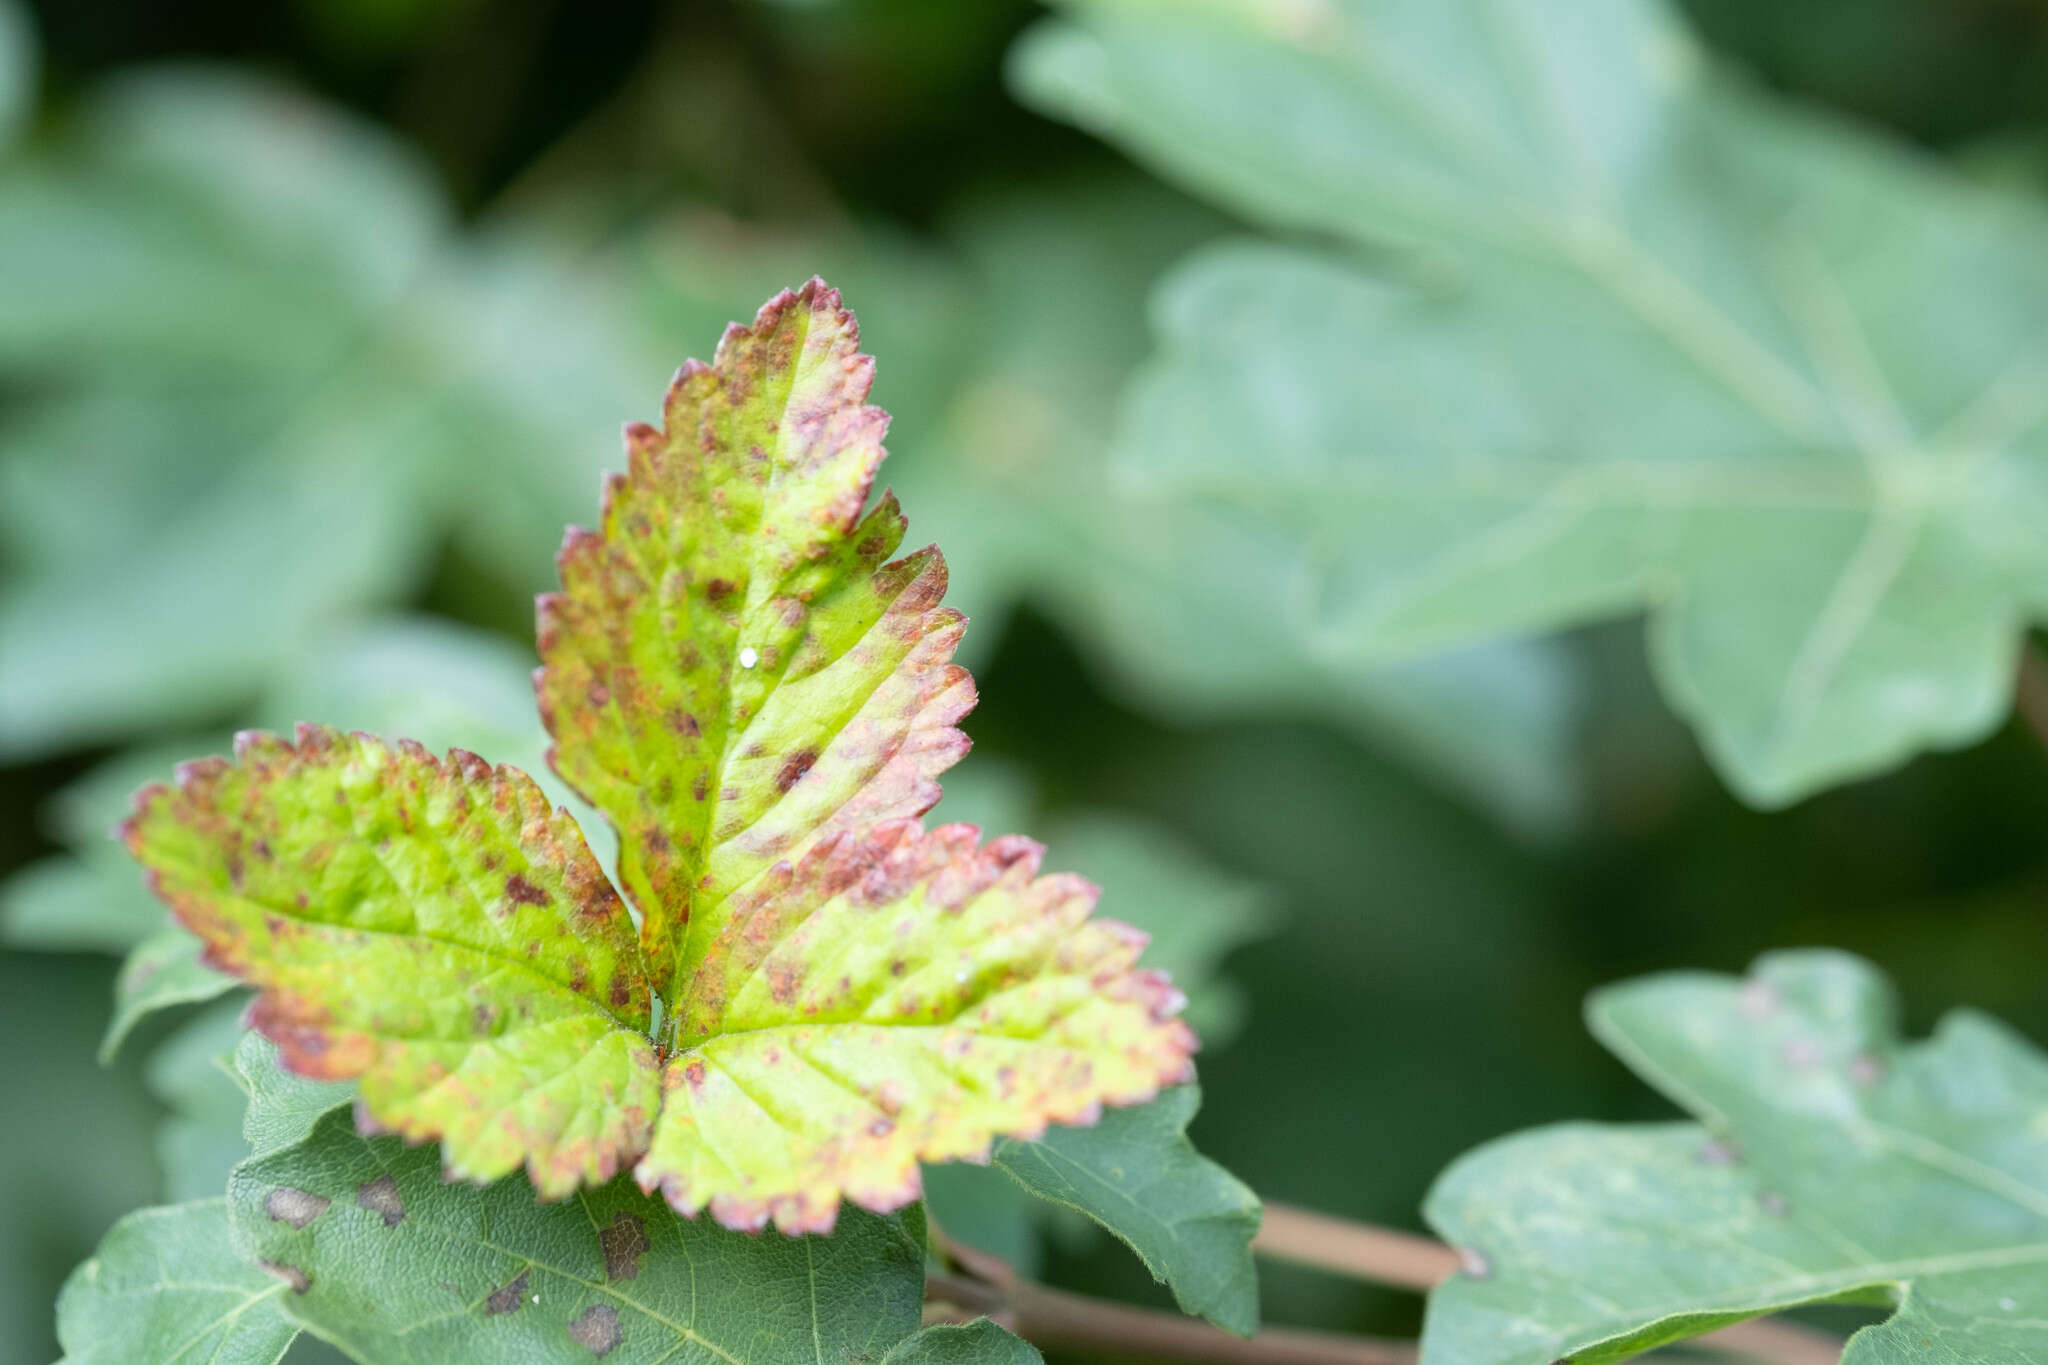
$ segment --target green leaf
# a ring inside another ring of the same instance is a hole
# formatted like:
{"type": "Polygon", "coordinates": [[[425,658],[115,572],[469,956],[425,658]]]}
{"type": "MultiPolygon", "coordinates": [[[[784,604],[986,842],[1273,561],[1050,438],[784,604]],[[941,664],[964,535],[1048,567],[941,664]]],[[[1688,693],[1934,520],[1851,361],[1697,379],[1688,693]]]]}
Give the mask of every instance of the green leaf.
{"type": "Polygon", "coordinates": [[[560,555],[563,589],[540,603],[538,692],[556,769],[619,830],[621,883],[642,913],[642,940],[665,999],[691,978],[731,913],[726,902],[779,862],[794,861],[833,836],[928,809],[940,795],[934,778],[967,749],[955,723],[974,703],[971,679],[949,660],[965,621],[939,604],[947,574],[935,548],[889,564],[906,526],[892,497],[865,512],[887,415],[865,403],[874,367],[838,294],[816,279],[765,304],[751,327],[731,326],[710,365],[684,364],[664,401],[664,427],[628,427],[629,472],[607,483],[601,533],[572,530],[560,555]]]}
{"type": "Polygon", "coordinates": [[[924,1328],[902,1341],[883,1358],[883,1365],[1042,1365],[1043,1358],[1034,1347],[985,1318],[966,1324],[935,1324],[924,1328]]]}
{"type": "Polygon", "coordinates": [[[230,1066],[232,1054],[247,1030],[243,1022],[244,1000],[224,1000],[201,1011],[170,1034],[148,1059],[144,1075],[149,1092],[170,1112],[158,1123],[155,1144],[166,1203],[216,1197],[225,1189],[230,1170],[250,1153],[240,1127],[249,1098],[230,1066]]]}
{"type": "Polygon", "coordinates": [[[120,1220],[102,1241],[96,1254],[73,1271],[58,1302],[58,1328],[66,1365],[129,1365],[143,1361],[174,1365],[275,1365],[299,1330],[280,1313],[279,1300],[288,1287],[281,1280],[238,1258],[230,1243],[226,1200],[218,1199],[141,1210],[120,1220]]]}
{"type": "MultiPolygon", "coordinates": [[[[1162,301],[1165,353],[1131,399],[1114,458],[1136,500],[1242,507],[1274,607],[1323,654],[1361,664],[1646,608],[1660,683],[1742,795],[1767,805],[1985,734],[2005,713],[2018,635],[2048,588],[2035,525],[2048,501],[2048,366],[2039,321],[2048,307],[2048,225],[2028,198],[1976,188],[1904,153],[1714,80],[1661,7],[1635,0],[1315,4],[1312,23],[1273,24],[1251,3],[1186,10],[1101,0],[1019,51],[1025,89],[1256,218],[1349,240],[1352,254],[1241,250],[1195,268],[1162,301]],[[1365,272],[1392,261],[1412,283],[1375,283],[1365,272]]],[[[1204,542],[1183,556],[1239,565],[1204,542]]]]}
{"type": "Polygon", "coordinates": [[[1149,1104],[1108,1113],[1093,1128],[1049,1130],[1039,1141],[1002,1140],[996,1145],[992,1162],[1037,1196],[1078,1210],[1102,1225],[1137,1254],[1156,1279],[1170,1286],[1181,1309],[1248,1337],[1258,1326],[1258,1283],[1249,1245],[1260,1224],[1260,1204],[1254,1193],[1217,1164],[1199,1155],[1184,1133],[1200,1103],[1200,1089],[1189,1084],[1170,1090],[1149,1104]]]}
{"type": "Polygon", "coordinates": [[[29,865],[0,883],[0,939],[10,946],[57,952],[93,951],[114,954],[126,952],[166,924],[162,906],[137,884],[129,860],[104,854],[96,857],[51,857],[29,865]]]}
{"type": "Polygon", "coordinates": [[[1432,1295],[1424,1358],[1463,1365],[1611,1361],[1784,1307],[1831,1300],[1896,1305],[1893,1317],[1852,1337],[1843,1365],[1935,1360],[1983,1365],[2032,1358],[2048,1345],[2048,1057],[1996,1022],[1964,1010],[1948,1015],[1928,1042],[1902,1043],[1888,986],[1868,964],[1843,954],[1811,950],[1763,957],[1746,980],[1695,973],[1658,976],[1597,993],[1588,1009],[1594,1032],[1635,1071],[1702,1123],[1614,1126],[1568,1124],[1507,1139],[1465,1156],[1441,1178],[1426,1207],[1432,1225],[1466,1253],[1467,1269],[1432,1295]]]}
{"type": "Polygon", "coordinates": [[[305,1140],[240,1167],[230,1190],[237,1242],[292,1286],[281,1300],[287,1315],[361,1360],[397,1365],[469,1361],[580,1362],[599,1354],[623,1361],[747,1362],[751,1365],[879,1357],[919,1323],[924,1261],[921,1220],[915,1212],[890,1219],[850,1213],[832,1238],[759,1238],[680,1218],[623,1180],[579,1192],[569,1203],[541,1204],[518,1176],[481,1188],[443,1182],[434,1150],[356,1134],[345,1111],[324,1117],[305,1140]]]}
{"type": "Polygon", "coordinates": [[[207,759],[182,768],[178,786],[145,789],[125,833],[130,850],[150,869],[153,887],[208,947],[208,960],[262,989],[251,1016],[301,1074],[333,1080],[361,1075],[364,1102],[378,1121],[411,1138],[443,1137],[451,1174],[488,1180],[525,1163],[537,1187],[552,1198],[609,1177],[642,1149],[660,1095],[648,1030],[651,1002],[625,910],[565,812],[554,812],[530,778],[458,750],[437,761],[416,745],[301,726],[295,743],[252,732],[238,737],[236,763],[207,759]]]}
{"type": "Polygon", "coordinates": [[[130,1032],[145,1016],[164,1008],[214,999],[239,985],[235,977],[207,966],[201,959],[205,944],[179,927],[169,927],[132,949],[116,982],[114,1012],[98,1052],[101,1065],[109,1064],[130,1032]]]}
{"type": "Polygon", "coordinates": [[[245,1032],[235,1049],[229,1065],[248,1096],[240,1131],[255,1155],[261,1156],[303,1142],[321,1117],[353,1097],[354,1085],[315,1080],[287,1071],[277,1046],[256,1032],[245,1032]]]}
{"type": "Polygon", "coordinates": [[[18,126],[24,122],[32,111],[36,94],[37,42],[27,14],[12,0],[0,0],[0,150],[4,150],[12,139],[18,126]]]}

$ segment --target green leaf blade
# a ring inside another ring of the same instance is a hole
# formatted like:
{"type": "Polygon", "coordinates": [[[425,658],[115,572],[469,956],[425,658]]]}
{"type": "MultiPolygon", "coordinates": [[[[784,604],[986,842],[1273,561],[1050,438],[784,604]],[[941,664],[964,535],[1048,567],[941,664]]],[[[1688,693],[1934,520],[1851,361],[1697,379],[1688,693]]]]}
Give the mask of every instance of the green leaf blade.
{"type": "Polygon", "coordinates": [[[1104,1105],[1136,1104],[1190,1075],[1194,1034],[1176,1017],[1183,1000],[1163,977],[1135,966],[1144,936],[1112,921],[1091,919],[1096,889],[1071,875],[1037,876],[1043,849],[1014,835],[980,845],[973,826],[949,825],[926,832],[906,819],[820,843],[795,866],[783,865],[731,906],[696,975],[687,983],[677,1052],[665,1072],[666,1103],[636,1178],[688,1213],[706,1206],[728,1226],[817,1232],[831,1228],[841,1196],[879,1213],[919,1197],[919,1160],[981,1159],[999,1135],[1039,1133],[1047,1123],[1093,1123],[1104,1105]]]}
{"type": "Polygon", "coordinates": [[[986,1318],[963,1324],[936,1324],[923,1328],[895,1347],[883,1360],[883,1365],[1042,1365],[1042,1355],[1032,1346],[986,1318]]]}
{"type": "Polygon", "coordinates": [[[1275,225],[1334,232],[1356,251],[1326,258],[1324,297],[1281,252],[1233,313],[1169,303],[1164,360],[1122,424],[1116,460],[1164,507],[1225,500],[1287,554],[1294,628],[1328,653],[1360,664],[1647,608],[1658,679],[1735,788],[1765,807],[1984,735],[2008,708],[2018,637],[2042,596],[2039,540],[2022,532],[2048,498],[2042,337],[2048,221],[2019,196],[1983,191],[1899,151],[1715,79],[1660,5],[1628,3],[1318,5],[1301,24],[1275,23],[1259,6],[1212,6],[1203,14],[1098,0],[1019,58],[1024,87],[1189,181],[1275,225]],[[1391,289],[1363,278],[1370,270],[1410,277],[1391,289]]]}
{"type": "Polygon", "coordinates": [[[1081,1211],[1125,1243],[1159,1281],[1170,1285],[1181,1308],[1245,1337],[1256,1331],[1259,1321],[1258,1282],[1250,1247],[1260,1223],[1260,1203],[1250,1189],[1195,1149],[1184,1133],[1200,1104],[1200,1089],[1189,1084],[1166,1092],[1149,1104],[1108,1113],[1092,1128],[1054,1128],[1035,1141],[1005,1139],[996,1145],[992,1162],[1034,1195],[1081,1211]]]}
{"type": "Polygon", "coordinates": [[[758,1365],[880,1356],[918,1325],[924,1258],[921,1224],[915,1215],[889,1219],[853,1215],[832,1239],[755,1238],[683,1219],[622,1181],[582,1191],[565,1204],[537,1204],[527,1183],[515,1176],[481,1189],[443,1182],[434,1152],[356,1134],[344,1112],[333,1112],[299,1144],[253,1160],[238,1170],[229,1194],[237,1237],[254,1257],[277,1265],[294,1287],[281,1297],[286,1313],[359,1359],[413,1365],[469,1360],[690,1362],[694,1365],[758,1365]]]}
{"type": "Polygon", "coordinates": [[[2048,1344],[2048,1138],[2037,1121],[2048,1102],[2048,1059],[1982,1016],[1951,1014],[1927,1043],[1901,1043],[1887,986],[1868,965],[1840,953],[1800,952],[1764,957],[1746,980],[1682,972],[1600,992],[1588,1008],[1597,1034],[1636,1071],[1705,1123],[1620,1127],[1569,1124],[1507,1139],[1466,1156],[1441,1178],[1426,1207],[1431,1224],[1466,1251],[1468,1268],[1432,1296],[1425,1358],[1485,1364],[1613,1360],[1752,1316],[1813,1302],[1897,1303],[1895,1316],[1851,1339],[1844,1365],[1932,1358],[1977,1362],[2022,1359],[2048,1344]]]}
{"type": "Polygon", "coordinates": [[[887,416],[865,403],[873,367],[837,294],[818,280],[766,303],[751,327],[729,327],[712,365],[685,364],[665,400],[665,428],[629,427],[630,472],[608,483],[602,533],[571,532],[560,558],[564,589],[541,600],[539,698],[555,743],[553,765],[620,830],[622,881],[642,911],[647,956],[661,980],[687,976],[721,901],[764,871],[834,833],[926,810],[939,798],[934,777],[966,752],[955,723],[973,704],[972,680],[949,660],[965,622],[939,603],[947,578],[936,550],[889,563],[906,525],[888,497],[863,516],[887,416]]]}
{"type": "Polygon", "coordinates": [[[286,1284],[236,1256],[229,1240],[226,1200],[216,1199],[141,1210],[122,1219],[105,1237],[93,1257],[77,1267],[57,1303],[58,1329],[66,1365],[121,1365],[146,1360],[171,1365],[275,1365],[299,1331],[278,1309],[286,1284]]]}
{"type": "Polygon", "coordinates": [[[182,769],[179,786],[146,789],[126,833],[131,852],[149,869],[153,887],[208,947],[208,962],[262,988],[251,1018],[301,1074],[332,1080],[359,1076],[366,1116],[414,1139],[442,1137],[453,1174],[487,1180],[525,1163],[541,1191],[559,1198],[579,1183],[603,1181],[640,1150],[659,1098],[648,1028],[651,1004],[626,913],[565,812],[554,812],[530,778],[460,752],[438,761],[417,747],[301,726],[295,743],[256,733],[239,737],[237,763],[208,759],[182,769]]]}

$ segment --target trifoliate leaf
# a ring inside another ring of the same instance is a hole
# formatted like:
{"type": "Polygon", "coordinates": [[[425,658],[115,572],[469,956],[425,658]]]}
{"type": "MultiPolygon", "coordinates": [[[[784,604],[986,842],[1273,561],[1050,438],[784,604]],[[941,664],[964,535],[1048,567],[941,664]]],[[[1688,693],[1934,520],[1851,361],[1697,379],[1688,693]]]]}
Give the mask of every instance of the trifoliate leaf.
{"type": "Polygon", "coordinates": [[[1261,3],[1183,7],[1094,0],[1020,53],[1019,76],[1041,99],[1257,218],[1354,243],[1355,253],[1243,252],[1198,269],[1165,295],[1166,354],[1132,399],[1114,457],[1137,498],[1232,507],[1271,550],[1272,600],[1321,651],[1359,663],[1647,608],[1660,682],[1729,779],[1750,800],[1769,805],[1985,734],[2005,713],[2018,637],[2048,583],[2036,527],[2048,498],[2047,222],[2025,197],[1988,190],[1712,78],[1662,6],[1640,1],[1314,0],[1291,22],[1261,3]],[[1418,286],[1373,284],[1391,246],[1418,286]]]}
{"type": "Polygon", "coordinates": [[[362,1098],[376,1121],[412,1138],[444,1137],[451,1174],[489,1180],[525,1163],[537,1187],[550,1197],[607,1178],[640,1151],[659,1099],[653,1051],[647,1039],[651,1002],[625,910],[573,826],[525,775],[458,750],[438,761],[417,746],[302,726],[294,743],[254,732],[238,737],[236,762],[208,759],[184,767],[177,786],[145,789],[125,835],[131,851],[149,868],[153,887],[207,946],[209,962],[262,988],[251,1017],[300,1073],[334,1080],[362,1075],[362,1098]]]}
{"type": "Polygon", "coordinates": [[[1430,1365],[1542,1365],[1616,1360],[1746,1318],[1810,1302],[1845,1301],[1895,1305],[1893,1317],[1852,1337],[1843,1365],[1932,1361],[1992,1365],[2039,1357],[2048,1345],[2048,1057],[1994,1021],[1962,1010],[1945,1018],[1929,1042],[1903,1043],[1888,987],[1869,965],[1843,954],[1815,951],[1767,955],[1745,980],[1688,972],[1655,977],[1596,994],[1588,1010],[1595,1033],[1633,1069],[1702,1123],[1613,1126],[1568,1124],[1507,1139],[1467,1155],[1442,1177],[1427,1203],[1430,1222],[1465,1253],[1467,1269],[1433,1294],[1424,1346],[1430,1365]]]}
{"type": "Polygon", "coordinates": [[[344,1110],[323,1117],[304,1141],[239,1167],[228,1194],[238,1243],[285,1283],[284,1312],[357,1358],[385,1365],[614,1361],[722,1365],[877,1359],[919,1324],[925,1254],[917,1213],[888,1218],[850,1213],[831,1238],[754,1237],[682,1218],[622,1180],[582,1191],[566,1204],[539,1204],[527,1182],[516,1175],[483,1188],[443,1182],[434,1151],[357,1135],[344,1110]]]}
{"type": "Polygon", "coordinates": [[[636,1156],[640,1185],[736,1228],[827,1231],[843,1198],[882,1213],[917,1199],[919,1161],[984,1156],[993,1140],[1094,1118],[1189,1078],[1195,1041],[1168,980],[1135,964],[1145,936],[1115,921],[1090,921],[1096,889],[1075,876],[1035,878],[1042,850],[1027,840],[917,823],[965,741],[952,724],[973,700],[970,679],[946,661],[963,622],[936,605],[945,574],[934,550],[885,564],[904,526],[891,499],[860,515],[880,452],[880,413],[861,405],[870,368],[836,293],[816,280],[728,333],[716,366],[686,364],[670,394],[667,432],[629,428],[633,472],[610,487],[605,536],[573,532],[563,558],[566,591],[543,601],[540,694],[562,772],[594,795],[622,831],[622,879],[644,900],[644,948],[572,822],[524,775],[458,750],[439,762],[415,744],[302,726],[295,745],[263,734],[237,739],[238,761],[188,764],[177,787],[145,791],[127,843],[215,964],[263,989],[251,1017],[299,1073],[361,1080],[360,1116],[414,1139],[445,1138],[449,1173],[487,1180],[521,1163],[545,1196],[600,1182],[636,1156]],[[653,977],[667,1009],[655,1039],[653,977]]]}
{"type": "Polygon", "coordinates": [[[819,841],[893,817],[919,815],[939,798],[934,777],[965,753],[966,739],[954,726],[975,699],[968,674],[948,662],[965,621],[939,604],[947,574],[935,549],[890,564],[906,525],[892,497],[865,511],[887,415],[865,403],[874,367],[838,294],[816,280],[765,304],[751,327],[729,327],[712,364],[686,363],[667,394],[663,427],[628,427],[629,472],[608,482],[601,533],[572,530],[559,557],[564,589],[541,600],[537,687],[556,769],[619,830],[621,882],[643,914],[642,940],[662,991],[689,978],[729,916],[725,902],[780,861],[798,859],[819,841]]]}
{"type": "Polygon", "coordinates": [[[1158,1280],[1170,1285],[1181,1308],[1243,1336],[1258,1327],[1258,1285],[1249,1245],[1260,1224],[1260,1204],[1253,1192],[1217,1164],[1199,1155],[1184,1133],[1200,1103],[1200,1089],[1191,1085],[1172,1089],[1148,1104],[1105,1114],[1100,1124],[1084,1129],[1051,1129],[1037,1141],[1006,1139],[996,1145],[992,1162],[1037,1196],[1081,1211],[1127,1244],[1158,1280]]]}
{"type": "Polygon", "coordinates": [[[883,1358],[883,1365],[1042,1365],[1043,1358],[1034,1347],[985,1318],[966,1324],[938,1324],[927,1326],[901,1342],[883,1358]]]}
{"type": "Polygon", "coordinates": [[[948,824],[926,833],[906,819],[827,839],[792,866],[783,862],[731,901],[677,1001],[678,1052],[664,1072],[665,1104],[638,1178],[688,1212],[707,1205],[729,1226],[777,1225],[788,1231],[829,1229],[840,1194],[871,1210],[899,1207],[919,1193],[917,1162],[981,1157],[997,1135],[1037,1135],[1047,1123],[1091,1123],[1103,1104],[1134,1104],[1189,1076],[1193,1034],[1175,1016],[1183,1001],[1162,975],[1134,969],[1144,936],[1114,921],[1090,920],[1096,888],[1071,874],[1036,877],[1043,849],[1012,835],[978,846],[974,827],[948,824]]]}
{"type": "Polygon", "coordinates": [[[278,1309],[287,1284],[237,1256],[230,1242],[226,1200],[218,1199],[141,1210],[120,1220],[102,1241],[95,1255],[77,1268],[67,1282],[57,1307],[59,1339],[65,1351],[64,1365],[130,1365],[144,1361],[169,1365],[275,1365],[299,1331],[278,1309]]]}
{"type": "Polygon", "coordinates": [[[98,1053],[103,1066],[111,1061],[134,1026],[150,1013],[181,1004],[197,1003],[216,998],[239,985],[235,977],[207,966],[201,959],[204,943],[183,929],[171,926],[139,944],[127,957],[115,986],[115,1008],[98,1053]]]}

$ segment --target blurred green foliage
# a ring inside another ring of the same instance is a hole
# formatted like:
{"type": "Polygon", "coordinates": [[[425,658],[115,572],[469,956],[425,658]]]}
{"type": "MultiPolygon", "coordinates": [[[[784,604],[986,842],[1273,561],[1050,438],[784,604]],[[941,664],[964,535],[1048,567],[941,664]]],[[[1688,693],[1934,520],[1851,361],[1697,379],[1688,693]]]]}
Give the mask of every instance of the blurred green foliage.
{"type": "MultiPolygon", "coordinates": [[[[1147,300],[1170,265],[1242,224],[1011,99],[1002,64],[1033,6],[892,0],[572,6],[557,0],[333,0],[156,7],[83,0],[0,12],[0,758],[4,1003],[15,1038],[7,1071],[0,1362],[48,1360],[56,1287],[121,1212],[218,1189],[239,1148],[240,1098],[212,1062],[232,1035],[233,1002],[144,1020],[110,1072],[93,1065],[123,954],[162,921],[105,832],[133,787],[247,726],[314,720],[410,733],[537,769],[529,609],[564,521],[590,521],[622,420],[647,417],[671,369],[778,286],[823,273],[860,313],[913,538],[946,547],[984,702],[967,725],[978,746],[939,813],[1024,828],[1108,889],[1104,911],[1165,930],[1209,1038],[1196,1142],[1264,1195],[1410,1225],[1424,1187],[1453,1152],[1547,1118],[1659,1114],[1577,1026],[1588,986],[1653,967],[1737,968],[1765,947],[1822,942],[1857,950],[1898,976],[1913,1021],[1956,999],[2048,1033],[2038,956],[2048,767],[2019,729],[1763,817],[1728,796],[1652,690],[1635,629],[1602,627],[1368,672],[1293,639],[1257,585],[1275,544],[1223,514],[1133,519],[1109,496],[1103,460],[1126,380],[1152,350],[1147,300]]],[[[1695,5],[1705,39],[1795,97],[1833,104],[2025,185],[2048,121],[2048,7],[2035,0],[1695,5]]],[[[995,1210],[987,1226],[1052,1281],[1164,1303],[1140,1265],[1085,1224],[995,1210]]],[[[1269,1268],[1268,1320],[1387,1331],[1415,1326],[1414,1300],[1269,1268]]]]}

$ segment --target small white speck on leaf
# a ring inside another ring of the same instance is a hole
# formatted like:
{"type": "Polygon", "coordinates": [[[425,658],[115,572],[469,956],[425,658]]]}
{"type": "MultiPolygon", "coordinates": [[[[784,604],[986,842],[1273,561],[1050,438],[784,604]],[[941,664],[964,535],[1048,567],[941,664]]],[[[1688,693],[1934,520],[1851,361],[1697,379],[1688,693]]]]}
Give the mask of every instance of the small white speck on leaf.
{"type": "Polygon", "coordinates": [[[754,647],[749,646],[742,649],[738,656],[738,663],[742,669],[753,669],[759,662],[759,653],[754,647]]]}
{"type": "Polygon", "coordinates": [[[1998,1302],[2001,1310],[2009,1312],[2016,1310],[2017,1306],[2016,1300],[2010,1297],[2001,1297],[1998,1302]]]}

